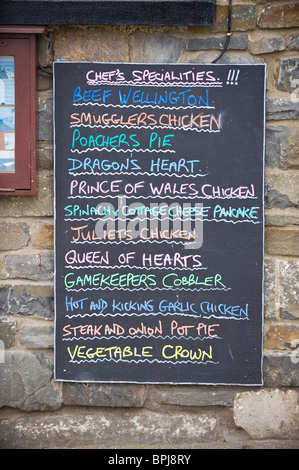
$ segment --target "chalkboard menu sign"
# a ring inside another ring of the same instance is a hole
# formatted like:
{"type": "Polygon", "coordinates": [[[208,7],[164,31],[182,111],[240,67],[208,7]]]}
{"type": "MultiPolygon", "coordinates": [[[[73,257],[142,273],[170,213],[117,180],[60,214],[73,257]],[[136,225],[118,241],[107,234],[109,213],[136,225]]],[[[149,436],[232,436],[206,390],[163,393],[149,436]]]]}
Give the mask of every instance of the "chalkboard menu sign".
{"type": "Polygon", "coordinates": [[[56,62],[54,66],[55,102],[54,106],[55,122],[55,379],[63,381],[98,382],[261,385],[262,381],[263,188],[264,166],[265,65],[147,64],[56,62]]]}

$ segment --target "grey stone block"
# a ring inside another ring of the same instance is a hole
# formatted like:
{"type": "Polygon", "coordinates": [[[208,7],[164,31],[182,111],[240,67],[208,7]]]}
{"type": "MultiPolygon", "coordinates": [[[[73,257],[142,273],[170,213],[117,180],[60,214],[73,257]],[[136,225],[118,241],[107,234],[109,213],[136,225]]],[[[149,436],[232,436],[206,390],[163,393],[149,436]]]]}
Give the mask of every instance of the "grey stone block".
{"type": "Polygon", "coordinates": [[[1,197],[0,202],[0,212],[2,217],[27,217],[34,216],[32,217],[53,216],[54,211],[53,202],[54,201],[53,194],[53,179],[52,175],[40,173],[37,182],[37,196],[9,196],[1,197]]]}
{"type": "Polygon", "coordinates": [[[287,195],[281,194],[277,189],[273,188],[271,184],[266,184],[265,191],[265,207],[267,208],[271,208],[273,207],[281,209],[285,209],[293,206],[292,202],[287,195]]]}
{"type": "Polygon", "coordinates": [[[8,317],[0,317],[0,340],[4,342],[3,343],[5,348],[6,349],[10,347],[14,344],[15,339],[16,325],[17,325],[16,321],[8,317]]]}
{"type": "Polygon", "coordinates": [[[279,352],[280,353],[275,352],[271,354],[266,354],[264,357],[264,385],[267,387],[299,387],[299,350],[291,352],[293,353],[279,352]]]}
{"type": "Polygon", "coordinates": [[[35,353],[29,352],[9,350],[5,352],[5,363],[0,365],[0,380],[1,384],[0,391],[0,407],[7,406],[27,411],[42,410],[53,410],[58,409],[61,405],[61,394],[58,387],[54,386],[52,382],[53,372],[53,366],[42,352],[35,353]]]}
{"type": "Polygon", "coordinates": [[[40,317],[48,319],[52,319],[54,317],[53,308],[53,288],[49,286],[29,285],[24,284],[24,285],[19,284],[17,285],[4,285],[0,286],[0,315],[24,315],[40,317]]]}
{"type": "Polygon", "coordinates": [[[280,226],[295,225],[299,225],[299,209],[294,208],[290,209],[289,208],[285,209],[267,209],[265,212],[265,217],[266,225],[269,226],[280,226]]]}
{"type": "Polygon", "coordinates": [[[276,262],[274,258],[266,258],[264,261],[264,314],[266,318],[275,318],[275,313],[276,291],[276,280],[275,273],[276,269],[275,268],[276,262]]]}
{"type": "Polygon", "coordinates": [[[298,102],[292,101],[284,100],[280,98],[274,99],[266,99],[266,116],[267,120],[274,120],[295,119],[299,119],[299,109],[298,102]]]}
{"type": "Polygon", "coordinates": [[[294,50],[298,51],[299,49],[299,35],[294,35],[289,38],[289,42],[287,46],[288,49],[290,50],[294,50]]]}
{"type": "MultiPolygon", "coordinates": [[[[222,37],[195,38],[189,40],[187,44],[187,48],[189,51],[204,50],[222,50],[226,40],[226,36],[222,37]]],[[[246,50],[248,46],[248,36],[249,35],[246,34],[237,36],[235,35],[230,38],[228,49],[242,50],[246,50]]]]}
{"type": "Polygon", "coordinates": [[[53,155],[54,151],[52,142],[47,142],[43,141],[41,142],[37,142],[37,157],[39,165],[39,169],[42,170],[52,170],[53,168],[53,155]]]}
{"type": "Polygon", "coordinates": [[[274,168],[281,168],[285,169],[290,168],[298,169],[299,163],[298,147],[299,145],[299,132],[297,127],[293,126],[280,126],[276,127],[272,126],[266,126],[266,166],[274,168]]]}
{"type": "Polygon", "coordinates": [[[235,391],[234,387],[227,388],[223,387],[209,387],[201,386],[200,388],[196,387],[187,387],[189,388],[178,386],[180,387],[173,387],[165,390],[165,388],[157,391],[151,395],[151,400],[160,405],[170,405],[191,407],[214,406],[232,406],[235,391]]]}
{"type": "Polygon", "coordinates": [[[185,47],[185,40],[174,36],[164,35],[158,35],[142,33],[138,33],[133,37],[134,45],[132,52],[133,55],[131,61],[154,63],[174,63],[178,60],[185,47]]]}
{"type": "Polygon", "coordinates": [[[21,328],[20,335],[20,344],[27,348],[38,349],[45,349],[54,348],[54,327],[50,325],[32,325],[25,325],[21,328]]]}
{"type": "Polygon", "coordinates": [[[45,92],[40,91],[38,95],[38,133],[37,131],[38,136],[38,140],[45,141],[53,141],[53,95],[52,91],[43,91],[45,92]]]}
{"type": "Polygon", "coordinates": [[[293,207],[295,208],[299,206],[299,175],[296,171],[292,170],[284,170],[279,171],[270,171],[266,172],[265,185],[266,185],[265,200],[265,207],[270,208],[274,207],[277,208],[284,209],[288,207],[293,207]]]}
{"type": "Polygon", "coordinates": [[[235,64],[251,64],[264,63],[264,60],[261,58],[246,55],[242,56],[234,56],[236,55],[231,56],[224,54],[221,58],[218,63],[221,64],[231,64],[235,66],[235,64]]]}
{"type": "Polygon", "coordinates": [[[281,127],[273,127],[267,126],[265,136],[265,160],[266,166],[271,167],[279,167],[279,141],[281,134],[281,127]]]}
{"type": "Polygon", "coordinates": [[[285,49],[283,38],[280,36],[277,36],[273,37],[266,37],[260,40],[251,42],[249,46],[249,49],[252,54],[264,54],[271,53],[276,51],[280,51],[285,49]]]}
{"type": "Polygon", "coordinates": [[[63,404],[70,405],[100,406],[109,407],[142,407],[147,395],[147,387],[143,385],[127,384],[99,384],[69,383],[65,383],[63,387],[63,404]]]}
{"type": "MultiPolygon", "coordinates": [[[[299,58],[295,58],[293,59],[285,59],[280,61],[280,66],[277,89],[285,91],[290,93],[298,89],[299,85],[299,58]]],[[[298,101],[297,104],[298,107],[298,101]]]]}
{"type": "Polygon", "coordinates": [[[298,2],[294,1],[283,1],[273,5],[272,6],[271,2],[266,2],[266,6],[259,10],[259,14],[257,19],[257,23],[260,28],[289,28],[298,26],[298,2]]]}
{"type": "Polygon", "coordinates": [[[38,52],[39,64],[44,67],[49,67],[52,65],[53,57],[53,43],[52,38],[48,36],[45,34],[41,35],[38,35],[38,52]]]}
{"type": "Polygon", "coordinates": [[[0,423],[0,448],[45,449],[57,448],[66,449],[95,448],[99,449],[104,448],[116,449],[125,448],[186,448],[203,446],[203,442],[207,445],[216,440],[218,425],[218,420],[214,413],[210,412],[198,414],[181,414],[177,413],[171,414],[157,413],[146,410],[126,410],[121,413],[116,413],[116,410],[102,409],[94,409],[90,412],[73,413],[71,412],[45,414],[42,416],[34,415],[5,420],[0,423]]]}
{"type": "Polygon", "coordinates": [[[299,430],[298,390],[289,390],[285,391],[276,389],[274,390],[261,390],[257,392],[253,391],[241,393],[236,396],[234,407],[234,418],[236,425],[242,427],[253,439],[280,438],[297,439],[299,430]]]}
{"type": "MultiPolygon", "coordinates": [[[[299,319],[299,261],[294,259],[285,259],[279,261],[279,295],[280,309],[282,318],[295,319],[299,319]]],[[[298,348],[299,346],[299,334],[298,336],[298,348]]],[[[295,330],[295,324],[294,327],[295,330]]]]}
{"type": "Polygon", "coordinates": [[[29,228],[27,224],[19,222],[17,223],[8,223],[4,221],[0,223],[0,239],[1,241],[0,246],[0,250],[14,250],[22,248],[28,245],[29,239],[30,239],[29,234],[29,228]]]}
{"type": "Polygon", "coordinates": [[[5,257],[5,262],[7,273],[9,278],[17,278],[37,280],[51,280],[53,277],[53,269],[54,265],[53,254],[52,252],[42,252],[38,254],[10,254],[5,257]]]}

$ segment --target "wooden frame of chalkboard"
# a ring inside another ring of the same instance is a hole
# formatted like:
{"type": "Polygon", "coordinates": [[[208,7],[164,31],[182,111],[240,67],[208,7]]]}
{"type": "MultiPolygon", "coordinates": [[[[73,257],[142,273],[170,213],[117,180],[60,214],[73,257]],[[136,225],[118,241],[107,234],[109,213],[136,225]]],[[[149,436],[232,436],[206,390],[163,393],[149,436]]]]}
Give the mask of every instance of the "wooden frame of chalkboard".
{"type": "Polygon", "coordinates": [[[80,382],[230,385],[262,385],[263,311],[264,184],[265,100],[266,68],[265,64],[159,64],[56,62],[54,68],[55,225],[55,380],[80,382]]]}

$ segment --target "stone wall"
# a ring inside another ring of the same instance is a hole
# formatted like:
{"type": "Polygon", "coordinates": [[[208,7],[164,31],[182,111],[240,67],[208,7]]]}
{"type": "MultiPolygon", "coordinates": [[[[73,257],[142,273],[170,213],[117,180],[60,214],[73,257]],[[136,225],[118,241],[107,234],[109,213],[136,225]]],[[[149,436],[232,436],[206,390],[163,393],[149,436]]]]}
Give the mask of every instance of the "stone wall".
{"type": "MultiPolygon", "coordinates": [[[[232,35],[229,49],[219,63],[267,63],[266,187],[265,191],[266,223],[265,234],[264,387],[187,386],[55,383],[53,379],[53,193],[52,76],[39,70],[37,89],[38,131],[37,151],[38,159],[38,192],[36,197],[0,196],[0,336],[1,340],[0,371],[0,448],[299,448],[298,388],[299,384],[299,153],[299,1],[233,0],[232,35]]],[[[217,21],[212,27],[82,27],[48,26],[46,32],[39,38],[38,63],[50,72],[53,59],[89,61],[164,62],[210,62],[219,54],[224,42],[227,25],[228,0],[218,0],[217,21]]]]}

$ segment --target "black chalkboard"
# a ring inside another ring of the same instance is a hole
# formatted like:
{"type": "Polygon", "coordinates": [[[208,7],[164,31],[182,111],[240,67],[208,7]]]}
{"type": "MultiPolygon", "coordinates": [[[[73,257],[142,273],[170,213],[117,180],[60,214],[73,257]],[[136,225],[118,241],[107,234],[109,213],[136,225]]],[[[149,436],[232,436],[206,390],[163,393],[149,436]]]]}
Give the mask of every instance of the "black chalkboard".
{"type": "Polygon", "coordinates": [[[216,12],[216,0],[116,0],[112,1],[104,0],[1,0],[1,11],[0,24],[5,25],[44,25],[47,18],[47,24],[56,25],[160,25],[209,26],[213,24],[216,12]]]}
{"type": "Polygon", "coordinates": [[[260,65],[64,63],[54,63],[55,113],[55,379],[61,381],[262,385],[263,269],[263,221],[265,85],[265,65],[260,65]]]}

